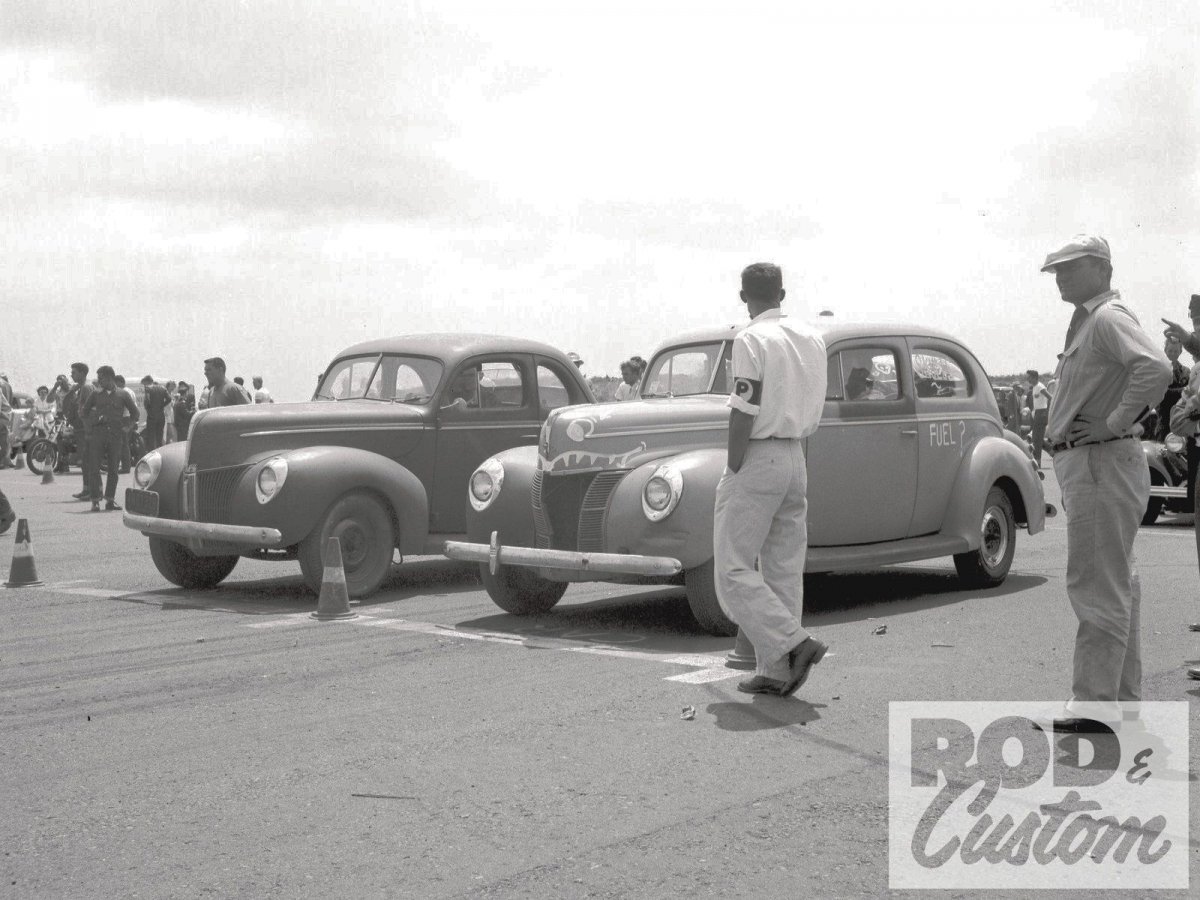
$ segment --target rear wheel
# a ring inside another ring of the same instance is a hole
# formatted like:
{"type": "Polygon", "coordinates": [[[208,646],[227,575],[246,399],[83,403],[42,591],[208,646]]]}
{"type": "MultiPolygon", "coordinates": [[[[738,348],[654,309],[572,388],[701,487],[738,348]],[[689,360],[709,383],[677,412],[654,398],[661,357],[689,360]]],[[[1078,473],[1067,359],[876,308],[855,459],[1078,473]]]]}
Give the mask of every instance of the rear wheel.
{"type": "Polygon", "coordinates": [[[1016,525],[1011,502],[1001,487],[993,486],[987,495],[980,523],[980,548],[976,550],[954,555],[955,567],[961,579],[970,587],[991,587],[1001,584],[1008,574],[1015,551],[1016,537],[1016,525]]]}
{"type": "Polygon", "coordinates": [[[685,584],[688,603],[694,617],[703,630],[713,635],[722,636],[731,636],[737,633],[737,625],[727,617],[718,600],[715,581],[714,560],[710,560],[685,572],[685,584]]]}
{"type": "Polygon", "coordinates": [[[170,582],[180,587],[192,589],[209,589],[215,587],[231,573],[239,559],[238,555],[203,557],[195,555],[183,545],[159,536],[151,535],[149,541],[151,556],[160,573],[170,582]]]}
{"type": "Polygon", "coordinates": [[[370,595],[378,589],[390,572],[395,544],[394,530],[389,512],[377,498],[364,492],[354,492],[336,500],[311,533],[300,542],[298,557],[306,584],[319,595],[324,573],[324,553],[329,537],[339,538],[348,595],[352,598],[362,598],[370,595]]]}
{"type": "Polygon", "coordinates": [[[493,575],[488,564],[480,564],[480,577],[489,596],[502,610],[515,615],[532,615],[547,612],[557,604],[564,594],[568,584],[543,578],[527,567],[501,565],[497,567],[497,573],[493,575]]]}
{"type": "Polygon", "coordinates": [[[43,437],[30,442],[26,449],[26,457],[29,468],[34,474],[41,475],[46,467],[53,469],[57,466],[57,449],[54,443],[43,437]]]}
{"type": "MultiPolygon", "coordinates": [[[[1143,527],[1153,525],[1161,514],[1164,504],[1164,498],[1152,496],[1148,498],[1148,502],[1140,523],[1143,527]]],[[[1165,484],[1163,477],[1156,470],[1150,469],[1150,478],[1152,486],[1161,486],[1165,484]]]]}

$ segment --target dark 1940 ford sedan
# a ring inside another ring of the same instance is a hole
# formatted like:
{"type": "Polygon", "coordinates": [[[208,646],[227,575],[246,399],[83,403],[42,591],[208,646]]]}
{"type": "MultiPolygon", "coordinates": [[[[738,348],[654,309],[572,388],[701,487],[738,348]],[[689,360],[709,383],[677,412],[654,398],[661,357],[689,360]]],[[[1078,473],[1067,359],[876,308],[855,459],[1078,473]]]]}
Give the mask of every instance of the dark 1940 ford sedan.
{"type": "MultiPolygon", "coordinates": [[[[730,357],[736,326],[683,334],[655,351],[636,402],[560,409],[543,426],[538,447],[522,447],[493,456],[472,475],[469,486],[468,543],[447,543],[448,557],[480,561],[483,581],[495,603],[511,613],[548,611],[561,597],[567,582],[593,580],[641,583],[684,583],[695,620],[712,633],[731,634],[734,629],[716,601],[713,574],[713,511],[716,485],[725,469],[730,357]]],[[[819,320],[828,349],[828,393],[819,429],[804,442],[809,474],[809,572],[868,567],[951,555],[964,582],[979,586],[999,584],[1009,572],[1019,525],[1036,534],[1054,509],[1045,504],[1040,475],[1024,442],[1005,430],[985,372],[970,351],[949,335],[919,327],[878,324],[840,324],[819,320]]]]}
{"type": "Polygon", "coordinates": [[[593,402],[592,393],[564,353],[538,342],[493,336],[456,334],[411,336],[361,343],[340,353],[325,372],[312,402],[221,407],[196,414],[187,440],[146,454],[135,469],[136,489],[127,490],[124,524],[147,535],[152,559],[167,581],[189,588],[213,587],[230,573],[241,555],[257,559],[298,559],[308,586],[319,591],[323,572],[322,551],[331,535],[340,538],[349,595],[362,598],[377,589],[388,573],[395,554],[439,553],[445,539],[465,533],[464,493],[471,472],[485,459],[508,448],[534,444],[547,413],[565,405],[593,402]]]}

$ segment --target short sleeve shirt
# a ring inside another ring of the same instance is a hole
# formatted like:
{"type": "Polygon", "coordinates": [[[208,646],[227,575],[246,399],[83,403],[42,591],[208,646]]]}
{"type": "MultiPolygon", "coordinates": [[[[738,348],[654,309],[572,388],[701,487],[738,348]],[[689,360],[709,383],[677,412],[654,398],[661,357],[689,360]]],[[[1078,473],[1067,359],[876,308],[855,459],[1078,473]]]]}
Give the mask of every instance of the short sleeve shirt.
{"type": "Polygon", "coordinates": [[[781,438],[793,439],[806,437],[817,429],[823,408],[827,382],[827,357],[824,341],[815,329],[784,316],[779,309],[771,309],[760,314],[738,333],[733,343],[732,362],[733,390],[728,401],[728,406],[755,417],[750,439],[781,438]]]}
{"type": "Polygon", "coordinates": [[[208,404],[209,408],[236,405],[243,405],[251,402],[243,388],[231,381],[227,381],[219,387],[212,388],[209,395],[208,404]]]}

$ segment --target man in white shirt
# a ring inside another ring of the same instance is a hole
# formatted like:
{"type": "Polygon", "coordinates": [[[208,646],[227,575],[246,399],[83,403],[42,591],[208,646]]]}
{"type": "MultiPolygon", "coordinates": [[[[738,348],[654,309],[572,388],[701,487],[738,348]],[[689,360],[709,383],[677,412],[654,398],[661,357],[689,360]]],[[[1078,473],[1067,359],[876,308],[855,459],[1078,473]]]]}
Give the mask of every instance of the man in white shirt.
{"type": "Polygon", "coordinates": [[[811,668],[823,658],[828,647],[802,628],[803,576],[807,546],[807,474],[802,439],[817,430],[823,408],[827,381],[827,356],[823,340],[815,330],[782,315],[779,307],[785,296],[780,268],[771,263],[756,263],[743,270],[741,296],[752,320],[735,338],[732,357],[733,391],[727,403],[731,408],[728,444],[728,468],[717,486],[714,528],[714,570],[718,598],[726,614],[738,624],[755,648],[756,676],[737,684],[742,692],[791,695],[807,678],[811,668]]]}
{"type": "Polygon", "coordinates": [[[263,379],[261,375],[256,375],[252,377],[253,391],[253,400],[255,404],[268,403],[273,403],[274,401],[269,391],[263,387],[263,379]]]}
{"type": "Polygon", "coordinates": [[[1033,445],[1033,451],[1036,463],[1041,469],[1043,446],[1048,419],[1049,404],[1052,397],[1045,384],[1041,383],[1039,374],[1036,369],[1029,369],[1026,376],[1030,386],[1026,401],[1032,413],[1032,431],[1031,438],[1033,445]]]}

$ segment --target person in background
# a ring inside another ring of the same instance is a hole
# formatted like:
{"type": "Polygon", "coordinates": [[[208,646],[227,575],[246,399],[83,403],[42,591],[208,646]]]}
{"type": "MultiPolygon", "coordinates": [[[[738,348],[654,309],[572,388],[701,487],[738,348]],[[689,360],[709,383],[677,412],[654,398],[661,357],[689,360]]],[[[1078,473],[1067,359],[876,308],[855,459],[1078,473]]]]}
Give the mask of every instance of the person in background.
{"type": "Polygon", "coordinates": [[[256,375],[252,377],[252,383],[254,388],[253,395],[253,400],[255,404],[270,403],[275,403],[269,391],[263,387],[263,379],[261,375],[256,375]]]}
{"type": "Polygon", "coordinates": [[[179,440],[186,440],[191,421],[197,410],[196,399],[188,383],[180,380],[172,403],[175,432],[179,440]]]}
{"type": "Polygon", "coordinates": [[[35,427],[47,433],[52,424],[55,411],[55,404],[50,395],[50,390],[48,386],[42,385],[37,388],[37,398],[34,402],[35,427]]]}
{"type": "Polygon", "coordinates": [[[619,401],[636,400],[638,396],[637,387],[641,372],[631,358],[620,363],[620,370],[622,381],[615,391],[614,400],[619,401]]]}
{"type": "Polygon", "coordinates": [[[145,375],[141,381],[144,388],[143,402],[146,412],[146,425],[143,431],[144,448],[147,452],[163,445],[166,420],[166,410],[171,404],[171,396],[167,389],[157,384],[150,375],[145,375]]]}
{"type": "Polygon", "coordinates": [[[1048,411],[1051,395],[1046,386],[1041,382],[1039,372],[1035,369],[1029,369],[1026,374],[1029,385],[1026,402],[1031,412],[1032,433],[1031,438],[1034,457],[1039,470],[1042,464],[1043,446],[1048,418],[1048,411]]]}
{"type": "Polygon", "coordinates": [[[246,403],[253,403],[253,396],[249,390],[245,387],[244,380],[241,376],[238,376],[233,379],[233,383],[241,390],[246,398],[247,398],[246,403]]]}
{"type": "Polygon", "coordinates": [[[1162,442],[1171,431],[1170,418],[1172,409],[1181,397],[1183,389],[1187,387],[1189,379],[1189,370],[1178,361],[1183,348],[1181,342],[1172,337],[1166,337],[1164,345],[1164,352],[1171,364],[1172,378],[1162,400],[1157,407],[1157,427],[1154,435],[1148,436],[1162,442]]]}
{"type": "MultiPolygon", "coordinates": [[[[131,468],[131,435],[135,428],[136,416],[131,418],[127,412],[123,412],[122,415],[124,436],[122,448],[120,474],[128,474],[131,468]]],[[[128,396],[133,403],[135,408],[137,407],[137,398],[135,392],[127,386],[126,380],[123,375],[116,375],[115,380],[117,387],[128,396]]]]}
{"type": "Polygon", "coordinates": [[[0,490],[0,535],[5,534],[16,519],[16,515],[10,504],[10,502],[4,493],[0,490]]]}
{"type": "Polygon", "coordinates": [[[119,464],[128,433],[127,421],[135,425],[140,415],[136,402],[127,391],[119,387],[113,368],[105,365],[97,369],[99,388],[91,393],[81,408],[80,413],[85,422],[91,422],[92,432],[89,447],[92,458],[89,470],[92,476],[90,492],[93,513],[100,511],[100,465],[103,460],[107,467],[107,478],[104,487],[105,511],[121,510],[116,501],[116,490],[119,479],[119,464]]]}
{"type": "Polygon", "coordinates": [[[10,429],[13,419],[13,409],[11,401],[11,389],[7,391],[3,390],[3,386],[7,385],[6,381],[0,384],[0,469],[14,468],[10,455],[10,429]]]}
{"type": "MultiPolygon", "coordinates": [[[[82,409],[95,388],[88,381],[89,366],[85,363],[77,362],[70,366],[70,377],[74,383],[73,396],[70,401],[64,400],[64,411],[67,415],[67,422],[72,425],[75,434],[78,452],[82,461],[83,491],[74,495],[75,499],[88,501],[92,499],[91,490],[93,483],[90,470],[91,462],[90,446],[91,424],[82,417],[82,409]]],[[[66,454],[60,451],[60,462],[66,460],[66,454]]],[[[99,480],[97,471],[95,482],[99,480]]],[[[99,499],[98,492],[95,499],[99,499]]]]}
{"type": "Polygon", "coordinates": [[[170,401],[165,413],[164,445],[176,442],[178,438],[175,426],[173,410],[173,405],[177,388],[177,383],[173,380],[168,380],[164,386],[170,401]]]}
{"type": "Polygon", "coordinates": [[[224,406],[249,404],[251,400],[248,393],[240,386],[226,379],[226,362],[218,356],[204,360],[204,372],[208,385],[209,391],[205,408],[214,408],[224,406]]]}

